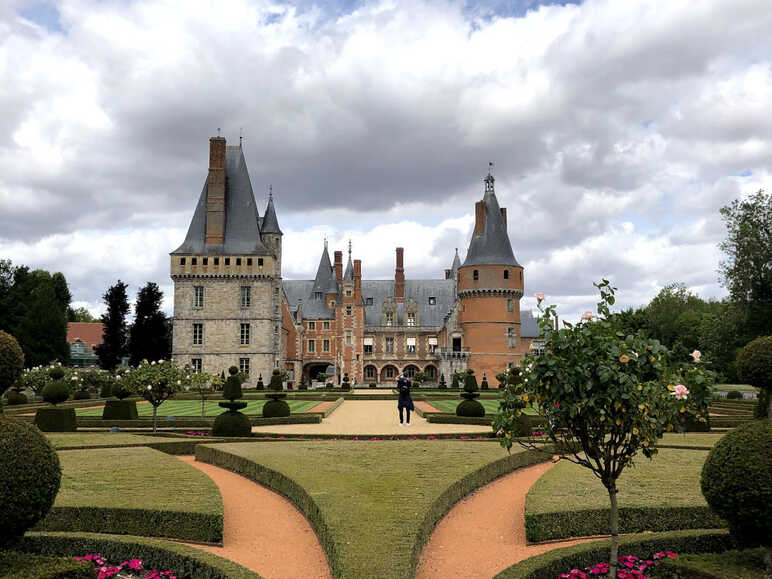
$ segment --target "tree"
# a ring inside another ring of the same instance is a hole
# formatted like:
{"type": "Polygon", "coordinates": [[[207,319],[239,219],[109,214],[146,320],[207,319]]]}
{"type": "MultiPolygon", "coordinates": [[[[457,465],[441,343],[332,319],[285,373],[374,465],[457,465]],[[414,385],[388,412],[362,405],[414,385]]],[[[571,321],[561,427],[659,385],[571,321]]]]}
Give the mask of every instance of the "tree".
{"type": "Polygon", "coordinates": [[[205,373],[190,373],[190,369],[186,367],[186,376],[189,377],[190,388],[197,392],[201,400],[201,416],[205,417],[205,409],[207,397],[210,394],[214,392],[216,385],[220,380],[218,376],[205,373]]]}
{"type": "Polygon", "coordinates": [[[78,307],[80,308],[70,309],[68,315],[68,321],[73,322],[77,322],[96,323],[98,320],[94,318],[88,309],[84,307],[78,307]]]}
{"type": "Polygon", "coordinates": [[[143,359],[148,361],[167,359],[170,355],[170,343],[168,339],[168,321],[166,316],[160,311],[163,294],[155,283],[149,282],[138,292],[135,307],[135,321],[131,327],[128,348],[131,365],[138,365],[143,359]]]}
{"type": "Polygon", "coordinates": [[[726,254],[727,260],[720,263],[719,272],[722,278],[722,282],[729,290],[731,298],[745,309],[747,317],[744,343],[757,336],[772,334],[772,194],[761,190],[743,200],[735,200],[730,204],[721,208],[720,212],[727,228],[727,238],[718,246],[726,254]]]}
{"type": "MultiPolygon", "coordinates": [[[[15,383],[21,374],[24,366],[24,354],[16,339],[12,335],[0,330],[0,397],[11,386],[15,383]]],[[[2,403],[0,403],[0,414],[2,414],[2,403]]]]}
{"type": "MultiPolygon", "coordinates": [[[[607,490],[610,502],[609,525],[612,538],[609,578],[617,578],[619,515],[617,501],[617,480],[639,452],[649,459],[656,453],[655,443],[664,432],[677,428],[687,411],[704,409],[710,394],[707,384],[711,378],[697,363],[671,365],[669,351],[658,341],[647,338],[642,332],[626,335],[620,331],[619,317],[610,315],[615,290],[606,279],[596,285],[601,293],[597,320],[585,320],[575,325],[564,322],[564,329],[554,330],[553,321],[557,316],[554,305],[543,309],[539,299],[541,338],[545,343],[545,354],[521,361],[524,379],[518,387],[507,387],[500,401],[500,411],[493,423],[502,444],[509,450],[517,436],[518,418],[524,413],[523,404],[536,408],[545,423],[545,433],[556,447],[547,450],[594,472],[607,490]]],[[[536,440],[518,439],[518,443],[529,449],[545,450],[536,440]]]]}
{"type": "Polygon", "coordinates": [[[125,377],[129,387],[135,394],[144,398],[153,406],[153,432],[156,432],[157,422],[157,410],[160,405],[185,387],[189,386],[190,376],[185,370],[180,369],[170,360],[154,362],[145,361],[139,364],[137,368],[127,373],[125,377]]]}
{"type": "Polygon", "coordinates": [[[741,378],[748,383],[766,392],[767,402],[767,418],[772,421],[772,374],[772,335],[757,338],[743,348],[738,357],[738,370],[741,378]]]}
{"type": "Polygon", "coordinates": [[[103,296],[104,301],[107,307],[107,312],[100,317],[103,324],[103,342],[96,349],[100,365],[104,369],[113,370],[127,353],[126,316],[129,310],[126,290],[128,285],[119,280],[116,284],[110,287],[103,296]]]}

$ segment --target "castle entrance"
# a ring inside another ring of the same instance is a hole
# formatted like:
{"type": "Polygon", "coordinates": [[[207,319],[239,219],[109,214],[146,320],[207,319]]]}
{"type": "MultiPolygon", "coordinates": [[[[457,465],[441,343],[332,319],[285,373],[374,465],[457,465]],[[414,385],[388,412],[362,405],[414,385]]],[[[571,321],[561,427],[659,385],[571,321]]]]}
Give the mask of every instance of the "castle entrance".
{"type": "Polygon", "coordinates": [[[334,374],[334,367],[327,363],[308,363],[304,369],[304,376],[309,384],[313,381],[317,381],[317,376],[321,373],[325,373],[328,377],[327,381],[332,381],[334,374]]]}

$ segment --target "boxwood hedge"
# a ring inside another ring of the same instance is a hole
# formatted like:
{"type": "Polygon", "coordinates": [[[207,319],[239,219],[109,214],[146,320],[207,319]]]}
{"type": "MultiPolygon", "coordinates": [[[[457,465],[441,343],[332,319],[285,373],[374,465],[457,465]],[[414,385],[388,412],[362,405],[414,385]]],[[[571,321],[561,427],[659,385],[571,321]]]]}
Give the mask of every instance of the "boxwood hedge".
{"type": "Polygon", "coordinates": [[[77,561],[70,557],[64,558],[41,555],[32,556],[28,553],[23,553],[16,551],[0,551],[0,579],[17,579],[21,577],[25,579],[94,579],[93,564],[77,561]]]}

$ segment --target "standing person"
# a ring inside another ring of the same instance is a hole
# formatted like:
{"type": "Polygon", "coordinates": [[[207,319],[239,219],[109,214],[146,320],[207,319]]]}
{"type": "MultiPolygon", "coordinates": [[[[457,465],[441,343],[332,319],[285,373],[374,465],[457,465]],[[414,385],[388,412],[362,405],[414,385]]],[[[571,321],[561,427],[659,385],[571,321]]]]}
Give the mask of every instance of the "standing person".
{"type": "Polygon", "coordinates": [[[401,373],[397,381],[397,387],[399,395],[398,402],[398,408],[400,425],[403,425],[403,408],[406,413],[406,420],[404,424],[409,427],[410,423],[410,411],[414,409],[414,404],[410,394],[411,383],[403,373],[401,373]]]}

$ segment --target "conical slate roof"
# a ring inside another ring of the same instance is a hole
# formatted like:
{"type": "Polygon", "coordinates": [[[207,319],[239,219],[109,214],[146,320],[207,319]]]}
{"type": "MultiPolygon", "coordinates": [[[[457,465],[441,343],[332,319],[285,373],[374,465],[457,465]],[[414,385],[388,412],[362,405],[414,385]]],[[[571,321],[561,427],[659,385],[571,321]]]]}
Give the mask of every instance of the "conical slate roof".
{"type": "Polygon", "coordinates": [[[353,266],[352,262],[351,255],[349,252],[349,257],[348,261],[343,278],[345,279],[343,280],[348,280],[353,281],[353,266]]]}
{"type": "Polygon", "coordinates": [[[172,254],[240,254],[269,255],[270,253],[261,240],[258,222],[259,217],[245,160],[241,148],[228,146],[226,150],[226,189],[224,243],[220,245],[205,245],[207,184],[205,183],[184,241],[172,254]]]}
{"type": "Polygon", "coordinates": [[[460,257],[459,256],[458,252],[458,248],[455,249],[455,254],[451,267],[451,271],[455,274],[458,269],[461,265],[460,257]]]}
{"type": "Polygon", "coordinates": [[[312,290],[312,292],[322,292],[323,294],[338,293],[338,286],[336,276],[330,260],[326,242],[322,254],[312,290]]]}
{"type": "Polygon", "coordinates": [[[277,234],[275,233],[282,234],[278,222],[271,193],[269,196],[268,204],[263,218],[261,224],[261,232],[264,234],[268,233],[277,234]]]}
{"type": "Polygon", "coordinates": [[[473,234],[463,266],[480,265],[501,265],[520,266],[514,256],[504,220],[493,188],[493,175],[488,175],[485,180],[486,184],[486,189],[483,200],[486,217],[482,233],[478,236],[473,234]]]}

